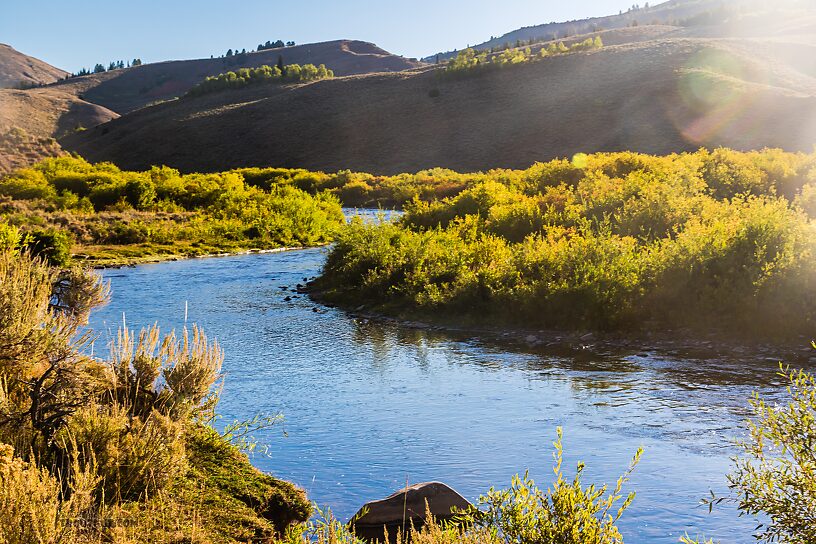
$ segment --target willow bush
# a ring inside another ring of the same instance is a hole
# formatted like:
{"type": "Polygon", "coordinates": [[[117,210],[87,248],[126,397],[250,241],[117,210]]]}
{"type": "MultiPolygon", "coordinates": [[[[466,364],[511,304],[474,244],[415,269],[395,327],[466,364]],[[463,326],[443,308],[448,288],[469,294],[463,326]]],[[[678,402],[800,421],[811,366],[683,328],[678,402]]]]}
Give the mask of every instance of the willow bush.
{"type": "Polygon", "coordinates": [[[628,153],[578,155],[571,161],[559,160],[538,164],[525,171],[495,171],[465,185],[457,195],[437,200],[415,199],[405,206],[406,213],[397,224],[368,225],[355,221],[337,238],[316,288],[332,300],[459,319],[473,316],[545,327],[632,328],[714,327],[768,335],[812,332],[816,302],[816,231],[809,199],[816,184],[816,155],[785,153],[777,150],[743,153],[720,149],[660,157],[628,153]]]}
{"type": "Polygon", "coordinates": [[[8,224],[24,231],[22,246],[60,266],[66,265],[73,247],[93,253],[97,246],[117,248],[128,246],[149,254],[178,252],[196,254],[252,248],[271,248],[283,246],[308,246],[326,243],[343,223],[343,216],[336,196],[325,192],[308,194],[291,183],[274,183],[261,187],[247,182],[239,171],[210,174],[182,174],[170,168],[154,168],[145,172],[122,171],[110,163],[91,164],[77,157],[62,157],[44,161],[30,168],[19,170],[0,179],[0,216],[8,224]]]}

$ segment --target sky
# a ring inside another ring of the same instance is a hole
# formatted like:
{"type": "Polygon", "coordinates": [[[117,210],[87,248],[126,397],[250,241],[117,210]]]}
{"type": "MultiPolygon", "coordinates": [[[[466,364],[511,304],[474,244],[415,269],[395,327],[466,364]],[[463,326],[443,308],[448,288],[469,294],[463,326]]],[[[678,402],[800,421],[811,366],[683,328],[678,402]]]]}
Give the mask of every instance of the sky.
{"type": "Polygon", "coordinates": [[[354,0],[292,0],[194,1],[156,0],[0,0],[0,42],[63,69],[74,72],[98,63],[139,58],[144,62],[217,56],[232,48],[251,50],[266,40],[292,40],[299,44],[347,38],[372,42],[391,52],[409,57],[421,57],[478,43],[524,26],[613,14],[632,5],[631,0],[473,0],[465,1],[427,0],[396,1],[354,0]]]}

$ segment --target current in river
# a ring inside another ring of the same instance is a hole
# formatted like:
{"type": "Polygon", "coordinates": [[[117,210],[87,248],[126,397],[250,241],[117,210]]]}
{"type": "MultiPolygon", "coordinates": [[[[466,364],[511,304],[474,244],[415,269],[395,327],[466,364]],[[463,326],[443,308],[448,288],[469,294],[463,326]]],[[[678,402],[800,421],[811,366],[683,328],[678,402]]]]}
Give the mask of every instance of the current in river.
{"type": "Polygon", "coordinates": [[[251,456],[255,466],[304,487],[312,500],[346,520],[366,501],[382,498],[410,483],[444,481],[473,502],[490,487],[507,487],[513,475],[527,470],[543,489],[551,482],[556,427],[563,426],[567,477],[571,477],[579,460],[586,462],[585,481],[613,485],[640,445],[646,450],[625,491],[634,490],[638,496],[619,524],[627,543],[676,543],[684,533],[709,536],[723,543],[749,543],[755,520],[739,517],[732,506],[717,506],[711,514],[699,502],[711,492],[724,494],[736,440],[744,436],[747,401],[754,390],[772,398],[781,394],[777,360],[769,357],[707,358],[660,354],[657,350],[602,351],[589,349],[558,354],[486,343],[471,337],[356,318],[340,310],[319,305],[293,289],[318,274],[327,254],[326,247],[277,253],[188,260],[102,271],[112,288],[111,303],[92,314],[91,325],[97,333],[96,350],[111,340],[124,320],[135,330],[157,322],[165,331],[182,328],[195,322],[223,346],[225,378],[216,426],[261,415],[283,414],[284,422],[254,436],[268,451],[251,456]]]}

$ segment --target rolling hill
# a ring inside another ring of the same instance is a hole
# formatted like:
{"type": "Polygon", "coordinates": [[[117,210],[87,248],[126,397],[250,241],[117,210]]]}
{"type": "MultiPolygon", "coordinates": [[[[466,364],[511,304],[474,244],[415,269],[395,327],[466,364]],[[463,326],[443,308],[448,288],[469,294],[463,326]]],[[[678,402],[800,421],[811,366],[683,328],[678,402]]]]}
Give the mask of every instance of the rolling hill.
{"type": "Polygon", "coordinates": [[[6,46],[0,46],[0,81],[12,82],[26,76],[26,86],[37,84],[37,88],[15,89],[0,89],[0,173],[61,152],[60,146],[52,142],[52,138],[60,138],[72,131],[93,127],[150,104],[177,98],[207,77],[240,68],[276,64],[279,58],[288,64],[326,64],[339,75],[397,71],[418,67],[423,63],[391,54],[370,43],[350,40],[335,41],[274,49],[222,58],[160,62],[61,80],[68,73],[52,67],[43,62],[21,54],[6,46]]]}
{"type": "Polygon", "coordinates": [[[11,88],[22,88],[31,87],[53,83],[69,75],[66,71],[54,67],[42,61],[19,52],[7,44],[0,44],[0,89],[11,88]]]}
{"type": "Polygon", "coordinates": [[[160,62],[74,78],[60,83],[56,86],[70,93],[119,113],[124,114],[150,104],[179,97],[207,77],[246,67],[274,66],[280,57],[285,64],[324,64],[340,76],[378,72],[394,72],[422,66],[421,62],[391,54],[370,43],[350,40],[335,41],[287,47],[218,58],[160,62]]]}
{"type": "MultiPolygon", "coordinates": [[[[516,45],[527,42],[537,42],[555,40],[566,40],[575,36],[601,31],[633,27],[666,25],[691,29],[691,33],[699,34],[701,28],[712,36],[767,35],[770,26],[774,25],[779,11],[800,11],[811,6],[808,0],[778,0],[771,5],[760,0],[671,0],[655,5],[648,4],[612,15],[562,22],[554,22],[517,29],[473,46],[477,51],[516,45]],[[724,23],[729,24],[727,29],[721,28],[724,23]]],[[[423,60],[431,62],[447,60],[456,55],[457,51],[447,51],[428,56],[423,60]]],[[[796,17],[782,17],[786,23],[796,22],[796,17]]]]}
{"type": "Polygon", "coordinates": [[[481,170],[498,167],[525,167],[536,161],[583,152],[630,150],[652,153],[667,153],[721,145],[743,150],[768,146],[810,151],[816,139],[816,45],[809,36],[789,41],[784,34],[762,38],[709,38],[690,35],[687,29],[664,26],[605,31],[604,40],[617,44],[596,51],[555,56],[534,62],[454,76],[433,67],[398,73],[344,77],[299,86],[246,88],[175,101],[139,110],[98,127],[63,138],[63,146],[92,160],[110,160],[126,168],[143,168],[162,163],[185,170],[214,170],[253,165],[273,165],[328,170],[352,169],[387,174],[439,166],[462,170],[481,170]]]}

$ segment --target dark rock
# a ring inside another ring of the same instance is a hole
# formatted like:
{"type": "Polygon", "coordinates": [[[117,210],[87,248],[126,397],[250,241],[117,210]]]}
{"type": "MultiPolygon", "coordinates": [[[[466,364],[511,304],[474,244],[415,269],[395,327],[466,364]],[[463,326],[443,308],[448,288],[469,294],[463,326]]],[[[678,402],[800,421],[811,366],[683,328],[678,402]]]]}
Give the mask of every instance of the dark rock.
{"type": "Polygon", "coordinates": [[[413,526],[418,529],[425,523],[427,509],[438,520],[450,519],[454,515],[454,511],[468,510],[474,507],[465,498],[445,484],[438,482],[429,482],[414,485],[396,492],[385,499],[369,502],[358,511],[349,523],[356,536],[371,541],[383,541],[385,532],[388,532],[390,542],[395,542],[396,534],[413,526]]]}

